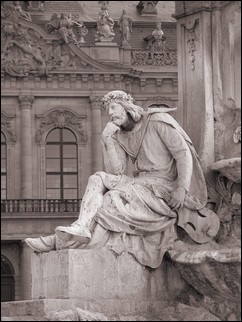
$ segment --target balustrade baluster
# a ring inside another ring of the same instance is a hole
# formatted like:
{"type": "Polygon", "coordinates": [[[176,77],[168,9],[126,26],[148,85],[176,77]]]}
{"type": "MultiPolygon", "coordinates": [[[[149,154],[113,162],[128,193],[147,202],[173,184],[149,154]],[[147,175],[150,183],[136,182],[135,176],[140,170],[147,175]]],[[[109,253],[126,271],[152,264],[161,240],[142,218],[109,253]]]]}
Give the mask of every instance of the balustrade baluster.
{"type": "Polygon", "coordinates": [[[49,211],[52,212],[53,212],[53,199],[51,199],[50,202],[49,207],[49,211]]]}
{"type": "Polygon", "coordinates": [[[56,212],[60,212],[60,200],[56,200],[55,206],[56,204],[55,211],[56,212]]]}
{"type": "Polygon", "coordinates": [[[44,203],[44,211],[47,212],[49,211],[47,209],[48,205],[48,200],[45,200],[44,203]]]}
{"type": "Polygon", "coordinates": [[[9,206],[8,210],[10,213],[13,212],[13,200],[9,200],[9,206]]]}
{"type": "Polygon", "coordinates": [[[13,202],[13,212],[18,212],[18,202],[19,201],[15,200],[13,202]]]}
{"type": "Polygon", "coordinates": [[[6,200],[1,200],[1,212],[6,212],[6,200]]]}
{"type": "Polygon", "coordinates": [[[19,200],[15,199],[8,199],[6,200],[1,200],[1,212],[5,213],[22,212],[44,212],[42,213],[50,212],[54,213],[55,212],[64,213],[69,212],[79,212],[81,203],[81,199],[66,199],[62,200],[56,199],[23,199],[19,200]]]}

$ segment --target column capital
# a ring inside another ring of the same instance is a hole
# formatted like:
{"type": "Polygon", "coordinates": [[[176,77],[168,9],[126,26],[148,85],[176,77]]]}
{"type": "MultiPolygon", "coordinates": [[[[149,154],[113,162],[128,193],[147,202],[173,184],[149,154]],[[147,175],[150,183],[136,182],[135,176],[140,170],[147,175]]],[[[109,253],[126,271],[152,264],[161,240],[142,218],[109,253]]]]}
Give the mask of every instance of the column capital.
{"type": "Polygon", "coordinates": [[[22,109],[26,109],[30,110],[32,109],[32,105],[34,100],[34,96],[30,95],[19,95],[18,100],[19,100],[20,108],[22,109]]]}
{"type": "Polygon", "coordinates": [[[89,97],[89,99],[90,105],[92,110],[101,110],[103,108],[103,104],[101,100],[102,98],[102,96],[93,96],[89,97]]]}

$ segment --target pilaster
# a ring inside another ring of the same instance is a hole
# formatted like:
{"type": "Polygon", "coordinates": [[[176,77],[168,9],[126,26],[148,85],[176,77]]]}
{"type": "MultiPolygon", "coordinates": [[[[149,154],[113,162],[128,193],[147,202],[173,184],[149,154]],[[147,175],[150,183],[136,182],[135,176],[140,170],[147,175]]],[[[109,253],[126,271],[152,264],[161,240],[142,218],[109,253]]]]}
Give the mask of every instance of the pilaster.
{"type": "Polygon", "coordinates": [[[103,164],[102,149],[101,144],[102,122],[101,117],[102,111],[102,107],[101,100],[100,102],[101,97],[90,97],[90,103],[92,114],[92,172],[101,171],[103,168],[103,164]]]}
{"type": "Polygon", "coordinates": [[[211,14],[210,1],[203,2],[202,7],[194,8],[182,7],[176,3],[177,34],[178,66],[178,79],[179,85],[178,89],[179,103],[179,109],[183,109],[182,121],[183,127],[191,138],[200,157],[203,170],[206,176],[211,164],[214,162],[214,138],[213,103],[212,61],[212,35],[211,14]]]}
{"type": "Polygon", "coordinates": [[[32,199],[32,126],[31,122],[32,116],[32,105],[35,97],[28,95],[19,95],[19,104],[21,112],[21,169],[22,173],[21,174],[21,198],[26,199],[32,199]]]}

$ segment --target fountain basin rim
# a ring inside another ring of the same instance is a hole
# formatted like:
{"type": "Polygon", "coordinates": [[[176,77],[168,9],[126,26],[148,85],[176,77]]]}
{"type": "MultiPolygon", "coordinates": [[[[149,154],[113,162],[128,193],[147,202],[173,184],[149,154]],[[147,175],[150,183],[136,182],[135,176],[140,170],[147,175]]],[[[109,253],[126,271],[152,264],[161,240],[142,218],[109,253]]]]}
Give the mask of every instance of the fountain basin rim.
{"type": "Polygon", "coordinates": [[[235,157],[237,158],[222,159],[213,163],[211,167],[212,170],[218,170],[218,171],[222,168],[224,167],[233,166],[241,164],[241,157],[235,157]]]}
{"type": "Polygon", "coordinates": [[[211,165],[211,170],[219,171],[222,175],[226,177],[233,182],[240,183],[241,181],[241,157],[235,157],[237,158],[223,159],[216,162],[211,165]]]}
{"type": "Polygon", "coordinates": [[[168,253],[172,261],[174,262],[186,264],[198,264],[203,263],[210,260],[216,261],[220,263],[229,263],[236,262],[240,263],[241,261],[241,247],[234,248],[236,249],[227,248],[216,250],[206,250],[196,251],[192,250],[188,251],[178,250],[169,250],[168,253]]]}

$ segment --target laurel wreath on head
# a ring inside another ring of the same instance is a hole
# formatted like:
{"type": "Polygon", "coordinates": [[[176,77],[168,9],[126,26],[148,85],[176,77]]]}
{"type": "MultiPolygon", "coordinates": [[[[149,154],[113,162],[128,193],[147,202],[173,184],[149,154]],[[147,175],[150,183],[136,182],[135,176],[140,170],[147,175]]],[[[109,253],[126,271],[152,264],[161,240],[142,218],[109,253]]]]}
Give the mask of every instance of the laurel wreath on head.
{"type": "Polygon", "coordinates": [[[134,101],[134,99],[128,94],[122,91],[116,90],[111,92],[110,92],[104,96],[101,100],[103,102],[104,106],[106,106],[112,101],[119,100],[123,100],[127,102],[133,103],[134,101]]]}

